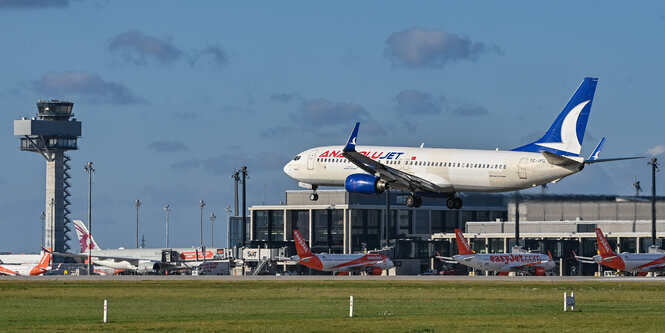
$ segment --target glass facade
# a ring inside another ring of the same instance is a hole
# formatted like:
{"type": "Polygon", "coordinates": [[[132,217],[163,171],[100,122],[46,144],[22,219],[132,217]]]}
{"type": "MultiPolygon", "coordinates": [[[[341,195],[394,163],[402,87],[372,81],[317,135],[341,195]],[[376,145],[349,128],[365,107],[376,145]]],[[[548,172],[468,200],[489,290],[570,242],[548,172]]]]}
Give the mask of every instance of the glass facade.
{"type": "Polygon", "coordinates": [[[365,250],[371,250],[380,248],[380,225],[382,218],[383,210],[373,209],[366,209],[361,210],[351,210],[351,252],[359,252],[365,250]]]}
{"type": "Polygon", "coordinates": [[[284,228],[283,211],[279,210],[259,210],[253,212],[253,240],[258,241],[284,241],[284,228]]]}
{"type": "MultiPolygon", "coordinates": [[[[242,246],[242,217],[230,217],[229,222],[228,247],[232,247],[236,246],[238,247],[242,246]]],[[[247,240],[249,240],[250,234],[249,236],[250,226],[250,220],[248,217],[246,220],[247,240]]]]}
{"type": "MultiPolygon", "coordinates": [[[[287,221],[291,224],[289,230],[293,230],[295,229],[299,230],[301,234],[308,238],[309,236],[309,210],[287,210],[287,221]]],[[[293,232],[287,232],[287,240],[293,240],[293,232]]]]}

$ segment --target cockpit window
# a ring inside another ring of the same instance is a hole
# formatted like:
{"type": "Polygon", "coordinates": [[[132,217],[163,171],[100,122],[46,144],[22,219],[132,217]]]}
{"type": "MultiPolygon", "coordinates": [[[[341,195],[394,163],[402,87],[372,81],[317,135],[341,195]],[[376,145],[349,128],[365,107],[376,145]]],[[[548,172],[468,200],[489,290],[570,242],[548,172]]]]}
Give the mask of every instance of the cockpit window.
{"type": "Polygon", "coordinates": [[[292,160],[297,161],[302,157],[299,155],[297,156],[292,160]]]}

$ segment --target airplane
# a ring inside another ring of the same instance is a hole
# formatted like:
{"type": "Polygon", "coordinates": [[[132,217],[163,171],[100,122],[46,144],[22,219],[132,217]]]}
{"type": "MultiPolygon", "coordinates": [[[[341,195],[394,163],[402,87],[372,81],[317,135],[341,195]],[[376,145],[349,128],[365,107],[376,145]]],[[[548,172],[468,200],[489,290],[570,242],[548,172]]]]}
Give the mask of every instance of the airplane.
{"type": "Polygon", "coordinates": [[[140,274],[151,273],[156,273],[176,268],[189,268],[196,266],[196,262],[203,260],[209,260],[218,258],[226,249],[206,249],[204,253],[200,249],[184,248],[165,249],[159,248],[125,249],[111,249],[105,250],[101,249],[89,232],[87,228],[81,220],[74,220],[74,225],[81,248],[81,252],[76,254],[70,253],[54,253],[58,255],[69,257],[88,259],[88,249],[90,247],[93,264],[106,267],[119,271],[108,271],[117,273],[121,270],[135,271],[140,274]],[[168,251],[170,257],[164,258],[168,251]]]}
{"type": "Polygon", "coordinates": [[[665,271],[665,253],[615,253],[612,249],[600,228],[595,229],[597,238],[599,254],[592,257],[588,257],[578,256],[574,251],[573,254],[576,260],[586,263],[600,264],[620,271],[639,272],[661,272],[665,271]]]}
{"type": "Polygon", "coordinates": [[[0,275],[20,276],[25,275],[35,276],[36,275],[40,275],[51,270],[50,264],[52,255],[50,250],[45,250],[41,256],[39,263],[35,264],[31,263],[22,263],[18,264],[4,263],[0,265],[0,275]]]}
{"type": "Polygon", "coordinates": [[[532,272],[536,275],[545,275],[547,271],[551,270],[555,267],[555,263],[552,259],[551,255],[546,255],[538,253],[519,252],[507,254],[476,254],[470,247],[466,239],[463,235],[460,229],[455,229],[456,238],[459,254],[452,257],[445,257],[441,256],[437,253],[435,257],[447,263],[457,263],[480,270],[490,271],[494,271],[502,273],[515,272],[532,272]]]}
{"type": "Polygon", "coordinates": [[[354,272],[368,272],[372,275],[381,275],[383,271],[395,267],[390,258],[384,255],[376,253],[358,254],[313,254],[306,242],[298,230],[293,230],[297,254],[290,259],[303,265],[320,271],[335,272],[343,274],[348,274],[354,272]]]}
{"type": "Polygon", "coordinates": [[[604,137],[587,160],[579,155],[598,79],[586,77],[546,133],[538,140],[510,151],[492,150],[453,149],[414,147],[356,146],[360,122],[356,123],[345,146],[327,146],[311,148],[300,153],[282,168],[288,176],[299,182],[299,186],[312,190],[309,200],[318,201],[317,187],[322,186],[344,186],[348,192],[367,194],[379,194],[389,189],[408,192],[404,203],[409,207],[421,207],[423,196],[445,198],[447,209],[460,209],[464,203],[457,193],[464,192],[502,192],[518,190],[556,182],[580,171],[588,164],[638,158],[642,157],[630,157],[603,159],[597,158],[605,141],[604,137]]]}

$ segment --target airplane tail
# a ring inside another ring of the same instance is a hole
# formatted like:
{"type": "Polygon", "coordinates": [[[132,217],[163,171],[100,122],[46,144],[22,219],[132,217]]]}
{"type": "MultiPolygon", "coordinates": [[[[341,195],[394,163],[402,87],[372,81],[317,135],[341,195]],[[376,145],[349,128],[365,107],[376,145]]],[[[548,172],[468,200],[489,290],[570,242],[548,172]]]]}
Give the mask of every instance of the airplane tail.
{"type": "Polygon", "coordinates": [[[473,254],[475,253],[470,247],[467,241],[464,237],[460,229],[455,229],[456,238],[457,242],[458,250],[459,254],[465,255],[469,254],[473,254]]]}
{"type": "Polygon", "coordinates": [[[100,249],[93,237],[91,237],[89,232],[83,221],[79,220],[74,220],[73,223],[74,223],[77,235],[81,248],[81,254],[87,251],[89,247],[94,250],[96,249],[100,249]]]}
{"type": "Polygon", "coordinates": [[[38,264],[30,270],[30,275],[38,275],[42,274],[47,271],[50,270],[50,266],[52,255],[52,250],[50,249],[44,249],[43,255],[42,256],[38,264]]]}
{"type": "Polygon", "coordinates": [[[313,254],[307,244],[307,243],[299,232],[298,230],[293,230],[293,234],[294,236],[297,253],[300,259],[302,259],[313,256],[313,254]]]}
{"type": "Polygon", "coordinates": [[[47,249],[42,256],[37,266],[37,267],[42,268],[46,268],[51,265],[50,264],[52,256],[51,249],[47,249]]]}
{"type": "Polygon", "coordinates": [[[581,147],[591,108],[598,80],[597,78],[592,78],[586,77],[546,133],[539,140],[517,148],[512,151],[538,152],[545,151],[559,155],[570,156],[580,156],[581,147]]]}
{"type": "Polygon", "coordinates": [[[596,227],[595,231],[597,236],[598,248],[600,256],[603,258],[609,257],[616,256],[616,253],[614,252],[609,244],[606,239],[601,229],[596,227]]]}

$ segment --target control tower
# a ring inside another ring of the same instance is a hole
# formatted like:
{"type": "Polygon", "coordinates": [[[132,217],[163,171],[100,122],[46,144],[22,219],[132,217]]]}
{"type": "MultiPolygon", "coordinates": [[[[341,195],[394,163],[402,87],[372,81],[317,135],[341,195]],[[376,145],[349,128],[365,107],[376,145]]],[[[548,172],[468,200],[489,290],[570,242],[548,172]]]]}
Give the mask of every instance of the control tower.
{"type": "Polygon", "coordinates": [[[69,164],[70,158],[64,153],[69,150],[77,150],[77,138],[81,136],[81,122],[72,117],[73,102],[55,100],[45,101],[39,100],[37,104],[38,112],[37,116],[30,119],[24,118],[14,121],[14,136],[20,136],[20,150],[40,153],[46,159],[46,201],[44,225],[45,234],[43,247],[52,249],[58,252],[67,252],[70,248],[67,243],[70,239],[67,234],[70,230],[71,221],[68,216],[70,212],[69,189],[69,164]]]}

